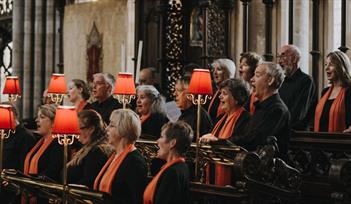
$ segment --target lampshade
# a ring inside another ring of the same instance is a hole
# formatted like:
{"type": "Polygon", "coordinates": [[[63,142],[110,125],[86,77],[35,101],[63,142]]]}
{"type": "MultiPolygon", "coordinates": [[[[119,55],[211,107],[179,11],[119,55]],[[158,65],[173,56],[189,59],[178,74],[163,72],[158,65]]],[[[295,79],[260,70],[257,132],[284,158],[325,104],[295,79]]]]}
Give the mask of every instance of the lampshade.
{"type": "Polygon", "coordinates": [[[115,84],[114,94],[123,95],[135,95],[136,93],[136,91],[133,76],[131,73],[119,73],[115,84]]]}
{"type": "Polygon", "coordinates": [[[53,134],[78,134],[80,133],[79,128],[79,124],[78,119],[77,112],[74,106],[58,106],[55,116],[54,123],[52,131],[53,134]]]}
{"type": "Polygon", "coordinates": [[[209,70],[205,69],[194,69],[192,75],[189,86],[188,91],[191,94],[212,95],[212,87],[211,78],[209,70]]]}
{"type": "Polygon", "coordinates": [[[66,82],[65,81],[64,74],[60,74],[54,73],[51,78],[48,89],[47,93],[60,94],[66,94],[67,92],[66,82]]]}
{"type": "Polygon", "coordinates": [[[0,104],[0,129],[5,130],[3,129],[10,130],[8,129],[14,130],[16,126],[15,121],[14,113],[13,113],[11,105],[0,104]]]}
{"type": "Polygon", "coordinates": [[[19,80],[17,76],[7,76],[6,79],[4,88],[3,93],[4,94],[14,94],[21,95],[20,85],[19,84],[19,80]]]}

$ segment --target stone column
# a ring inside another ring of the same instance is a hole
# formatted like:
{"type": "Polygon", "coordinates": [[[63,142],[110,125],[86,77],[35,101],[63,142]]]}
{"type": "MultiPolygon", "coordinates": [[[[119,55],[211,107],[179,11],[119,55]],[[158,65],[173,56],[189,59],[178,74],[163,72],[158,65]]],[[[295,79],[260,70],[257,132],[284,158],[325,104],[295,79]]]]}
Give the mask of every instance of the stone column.
{"type": "MultiPolygon", "coordinates": [[[[23,40],[24,42],[24,1],[14,1],[13,4],[13,25],[12,23],[13,29],[13,35],[12,40],[13,38],[13,43],[12,62],[13,62],[12,66],[15,74],[19,77],[21,85],[22,91],[23,93],[23,70],[24,72],[23,65],[23,56],[24,50],[23,52],[24,45],[23,40]]],[[[21,114],[23,110],[22,104],[22,100],[18,100],[17,105],[18,103],[18,109],[21,114]]]]}
{"type": "Polygon", "coordinates": [[[248,47],[249,47],[248,51],[252,51],[256,52],[262,56],[265,52],[265,44],[266,40],[265,31],[265,6],[262,2],[262,0],[251,0],[253,1],[250,3],[249,12],[253,15],[249,15],[249,28],[248,47]]]}
{"type": "Polygon", "coordinates": [[[44,85],[45,81],[43,80],[45,72],[44,71],[45,61],[45,57],[44,52],[45,54],[44,41],[44,17],[43,19],[45,8],[44,6],[45,4],[43,0],[36,0],[35,3],[35,8],[34,37],[34,87],[33,91],[34,99],[33,97],[34,103],[34,104],[40,102],[41,96],[42,98],[42,93],[44,89],[44,85]]]}
{"type": "Polygon", "coordinates": [[[45,65],[46,69],[45,76],[45,87],[48,86],[49,81],[55,65],[54,62],[55,58],[54,54],[55,50],[54,48],[55,44],[55,15],[54,0],[47,0],[46,11],[46,37],[45,60],[46,58],[45,65]]]}
{"type": "Polygon", "coordinates": [[[301,61],[300,66],[302,70],[306,73],[310,73],[309,68],[309,36],[310,31],[309,24],[309,15],[310,17],[309,8],[310,2],[308,1],[293,1],[294,12],[294,16],[293,21],[294,21],[293,40],[294,45],[295,45],[300,48],[301,52],[301,61]]]}
{"type": "Polygon", "coordinates": [[[33,33],[33,18],[32,18],[34,2],[33,0],[24,1],[25,8],[24,11],[24,31],[23,64],[23,84],[22,88],[23,92],[22,100],[23,106],[23,118],[33,117],[34,112],[33,107],[34,102],[32,93],[33,83],[32,73],[33,71],[33,42],[34,38],[33,33]]]}

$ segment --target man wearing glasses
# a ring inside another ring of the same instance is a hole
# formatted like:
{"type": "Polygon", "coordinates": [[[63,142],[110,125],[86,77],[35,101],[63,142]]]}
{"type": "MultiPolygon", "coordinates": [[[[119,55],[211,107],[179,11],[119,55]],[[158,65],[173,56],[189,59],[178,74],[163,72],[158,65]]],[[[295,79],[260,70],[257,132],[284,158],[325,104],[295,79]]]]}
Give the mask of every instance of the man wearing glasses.
{"type": "Polygon", "coordinates": [[[96,111],[101,115],[103,119],[106,124],[109,124],[109,117],[113,110],[117,109],[122,108],[122,106],[112,95],[114,88],[115,80],[114,76],[108,73],[97,73],[93,75],[93,82],[92,93],[93,97],[97,100],[95,102],[91,104],[91,108],[96,111]]]}
{"type": "Polygon", "coordinates": [[[282,85],[279,91],[280,96],[283,101],[287,106],[291,115],[291,129],[298,130],[308,130],[308,128],[311,124],[311,120],[314,116],[314,112],[317,100],[316,89],[312,77],[303,72],[299,67],[301,55],[299,48],[293,45],[285,45],[281,47],[279,55],[277,57],[277,61],[283,69],[286,76],[282,85]]]}

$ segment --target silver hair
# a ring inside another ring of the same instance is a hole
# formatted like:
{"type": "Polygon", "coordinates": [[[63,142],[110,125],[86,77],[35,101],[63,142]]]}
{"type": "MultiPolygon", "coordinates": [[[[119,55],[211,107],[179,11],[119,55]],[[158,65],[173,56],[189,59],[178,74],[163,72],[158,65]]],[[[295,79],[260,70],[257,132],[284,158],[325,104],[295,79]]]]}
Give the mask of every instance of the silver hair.
{"type": "Polygon", "coordinates": [[[109,94],[112,94],[115,87],[115,78],[112,74],[108,73],[97,73],[93,75],[94,79],[96,77],[102,77],[105,81],[106,82],[111,86],[111,93],[109,94]]]}
{"type": "Polygon", "coordinates": [[[235,64],[232,60],[223,58],[224,59],[218,59],[214,61],[211,65],[214,66],[212,65],[217,64],[222,68],[224,68],[229,75],[229,78],[234,78],[236,72],[236,68],[235,64]]]}
{"type": "Polygon", "coordinates": [[[266,72],[267,74],[275,79],[273,84],[273,88],[278,89],[279,89],[282,84],[284,80],[285,76],[284,72],[280,65],[272,62],[270,62],[264,61],[259,64],[261,65],[265,65],[267,67],[266,72]]]}
{"type": "Polygon", "coordinates": [[[297,57],[298,61],[300,61],[301,57],[301,52],[300,50],[297,46],[290,44],[288,45],[286,46],[288,46],[288,50],[296,57],[297,57]]]}
{"type": "Polygon", "coordinates": [[[150,85],[141,85],[137,87],[137,88],[138,93],[139,91],[144,92],[145,95],[150,99],[152,103],[150,109],[150,113],[160,113],[164,115],[166,115],[165,99],[154,86],[150,85]]]}

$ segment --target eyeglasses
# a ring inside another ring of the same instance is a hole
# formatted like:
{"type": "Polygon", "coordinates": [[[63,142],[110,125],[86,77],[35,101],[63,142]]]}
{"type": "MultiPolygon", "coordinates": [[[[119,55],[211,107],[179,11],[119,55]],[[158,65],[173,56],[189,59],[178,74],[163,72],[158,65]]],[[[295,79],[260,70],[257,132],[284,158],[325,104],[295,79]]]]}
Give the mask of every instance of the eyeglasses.
{"type": "Polygon", "coordinates": [[[80,130],[83,130],[88,128],[90,127],[84,126],[83,127],[79,127],[80,130]]]}

